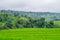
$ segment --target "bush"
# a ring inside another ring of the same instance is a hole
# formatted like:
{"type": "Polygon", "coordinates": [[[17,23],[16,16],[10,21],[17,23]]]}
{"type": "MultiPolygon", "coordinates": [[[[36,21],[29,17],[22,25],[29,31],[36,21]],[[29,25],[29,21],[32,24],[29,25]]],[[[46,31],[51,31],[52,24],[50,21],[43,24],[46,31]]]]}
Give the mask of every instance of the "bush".
{"type": "Polygon", "coordinates": [[[46,26],[48,28],[53,28],[54,26],[54,21],[50,21],[46,26]]]}

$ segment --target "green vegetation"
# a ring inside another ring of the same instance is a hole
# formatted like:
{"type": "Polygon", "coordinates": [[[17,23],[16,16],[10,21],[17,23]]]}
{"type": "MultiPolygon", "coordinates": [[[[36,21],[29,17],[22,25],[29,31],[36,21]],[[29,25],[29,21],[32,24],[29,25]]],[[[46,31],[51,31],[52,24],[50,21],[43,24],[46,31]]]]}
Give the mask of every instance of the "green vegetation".
{"type": "Polygon", "coordinates": [[[41,12],[35,12],[37,13],[33,12],[23,12],[15,11],[11,11],[1,10],[0,13],[0,40],[59,40],[60,38],[60,17],[59,19],[60,15],[59,13],[55,13],[43,12],[39,13],[41,12]],[[57,15],[58,15],[58,16],[57,17],[57,15]],[[18,28],[18,29],[17,30],[17,28],[18,28]]]}
{"type": "Polygon", "coordinates": [[[15,14],[10,14],[1,12],[0,17],[0,29],[6,29],[19,28],[43,28],[47,27],[48,28],[53,28],[54,24],[52,20],[52,23],[51,21],[48,23],[47,24],[44,17],[42,17],[38,19],[29,17],[25,15],[24,16],[19,14],[13,13],[15,14]]]}
{"type": "MultiPolygon", "coordinates": [[[[56,22],[54,20],[49,20],[47,21],[45,17],[37,17],[35,18],[35,17],[31,17],[31,16],[29,17],[30,14],[31,13],[31,15],[33,15],[33,13],[31,12],[30,13],[29,12],[22,12],[22,13],[21,12],[14,12],[14,11],[12,11],[10,12],[10,11],[5,11],[5,10],[2,10],[0,11],[0,31],[1,29],[15,29],[15,28],[59,28],[60,27],[60,25],[57,25],[56,22]],[[28,14],[29,13],[29,15],[26,15],[26,13],[28,14]],[[24,15],[25,14],[25,15],[24,15]]],[[[40,14],[40,16],[45,14],[43,13],[40,14]]],[[[53,15],[53,14],[50,14],[50,15],[53,15]]],[[[37,13],[35,13],[37,15],[37,13]]],[[[57,21],[56,19],[55,20],[57,21]]],[[[49,13],[48,13],[49,14],[49,13]]],[[[54,18],[55,18],[55,17],[54,18]]],[[[49,19],[49,18],[48,18],[49,19]]],[[[51,19],[52,19],[52,18],[51,19]]]]}
{"type": "Polygon", "coordinates": [[[16,29],[4,30],[0,31],[0,40],[60,40],[60,28],[22,28],[20,29],[16,29]]]}
{"type": "Polygon", "coordinates": [[[60,21],[54,21],[55,27],[60,28],[60,21]]]}

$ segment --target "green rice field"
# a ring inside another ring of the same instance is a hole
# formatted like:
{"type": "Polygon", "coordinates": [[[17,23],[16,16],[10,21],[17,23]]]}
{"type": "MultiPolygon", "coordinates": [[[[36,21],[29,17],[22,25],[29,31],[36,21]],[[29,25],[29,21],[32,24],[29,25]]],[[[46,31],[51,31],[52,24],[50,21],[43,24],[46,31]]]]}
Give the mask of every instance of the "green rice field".
{"type": "Polygon", "coordinates": [[[0,30],[0,40],[60,40],[60,28],[22,28],[20,29],[14,29],[4,30],[0,30]]]}

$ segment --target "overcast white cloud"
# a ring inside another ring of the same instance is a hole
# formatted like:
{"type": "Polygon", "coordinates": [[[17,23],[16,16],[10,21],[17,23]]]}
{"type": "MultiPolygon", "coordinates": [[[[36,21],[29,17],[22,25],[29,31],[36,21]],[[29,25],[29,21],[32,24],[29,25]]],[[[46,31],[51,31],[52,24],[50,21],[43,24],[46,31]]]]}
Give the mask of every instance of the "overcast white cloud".
{"type": "Polygon", "coordinates": [[[13,10],[26,11],[36,11],[34,12],[39,11],[43,11],[47,12],[45,11],[52,12],[60,12],[60,0],[0,0],[0,9],[9,9],[13,10]]]}

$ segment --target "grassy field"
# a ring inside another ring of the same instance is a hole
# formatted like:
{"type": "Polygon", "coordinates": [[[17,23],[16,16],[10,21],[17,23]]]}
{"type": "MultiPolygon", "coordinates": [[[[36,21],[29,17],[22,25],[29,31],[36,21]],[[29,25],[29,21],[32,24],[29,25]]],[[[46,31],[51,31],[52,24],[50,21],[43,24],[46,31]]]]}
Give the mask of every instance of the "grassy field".
{"type": "Polygon", "coordinates": [[[23,28],[19,29],[15,29],[5,30],[1,30],[0,33],[0,40],[60,40],[60,28],[23,28]]]}
{"type": "Polygon", "coordinates": [[[56,27],[60,28],[60,21],[54,21],[54,23],[55,27],[56,27]]]}

